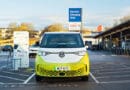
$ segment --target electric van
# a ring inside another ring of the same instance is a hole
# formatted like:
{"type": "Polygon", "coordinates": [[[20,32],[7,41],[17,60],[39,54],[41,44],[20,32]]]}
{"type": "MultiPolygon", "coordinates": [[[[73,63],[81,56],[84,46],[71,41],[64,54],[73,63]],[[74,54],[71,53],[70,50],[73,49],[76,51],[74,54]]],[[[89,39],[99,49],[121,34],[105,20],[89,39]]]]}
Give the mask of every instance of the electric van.
{"type": "Polygon", "coordinates": [[[77,32],[45,32],[41,39],[39,43],[39,49],[36,57],[35,64],[35,75],[36,81],[41,81],[41,79],[48,77],[56,77],[60,78],[64,77],[65,78],[78,77],[85,81],[87,81],[89,76],[90,70],[89,56],[87,52],[81,35],[77,32]]]}

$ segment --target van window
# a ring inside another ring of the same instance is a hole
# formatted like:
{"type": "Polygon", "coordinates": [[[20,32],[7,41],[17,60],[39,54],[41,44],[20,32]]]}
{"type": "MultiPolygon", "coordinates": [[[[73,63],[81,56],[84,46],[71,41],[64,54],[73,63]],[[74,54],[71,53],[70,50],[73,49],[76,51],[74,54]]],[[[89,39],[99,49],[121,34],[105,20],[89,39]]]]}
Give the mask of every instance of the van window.
{"type": "Polygon", "coordinates": [[[77,48],[84,47],[84,44],[82,39],[80,35],[81,34],[45,34],[41,42],[41,43],[40,47],[45,48],[77,48]]]}

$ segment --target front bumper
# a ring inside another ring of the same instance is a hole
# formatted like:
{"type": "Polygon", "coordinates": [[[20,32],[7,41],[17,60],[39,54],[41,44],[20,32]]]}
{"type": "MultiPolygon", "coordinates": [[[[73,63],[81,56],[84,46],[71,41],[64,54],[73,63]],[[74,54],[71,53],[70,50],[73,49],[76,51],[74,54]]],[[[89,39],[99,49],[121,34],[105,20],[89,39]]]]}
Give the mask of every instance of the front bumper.
{"type": "Polygon", "coordinates": [[[50,63],[44,62],[40,56],[37,56],[36,59],[35,67],[35,71],[36,75],[44,77],[76,77],[85,76],[89,76],[89,72],[90,74],[89,70],[90,66],[89,68],[89,61],[83,61],[87,59],[86,58],[80,61],[81,62],[71,63],[50,63]],[[67,69],[63,70],[65,69],[61,70],[57,70],[56,68],[58,67],[66,67],[70,68],[66,70],[67,69]]]}
{"type": "Polygon", "coordinates": [[[70,70],[57,70],[59,71],[55,70],[55,67],[58,67],[58,65],[49,65],[50,67],[45,66],[47,65],[38,65],[36,70],[36,74],[40,76],[49,77],[73,77],[82,76],[86,76],[84,75],[88,76],[89,72],[87,70],[87,66],[85,65],[74,65],[76,66],[72,65],[64,65],[70,67],[70,70]]]}

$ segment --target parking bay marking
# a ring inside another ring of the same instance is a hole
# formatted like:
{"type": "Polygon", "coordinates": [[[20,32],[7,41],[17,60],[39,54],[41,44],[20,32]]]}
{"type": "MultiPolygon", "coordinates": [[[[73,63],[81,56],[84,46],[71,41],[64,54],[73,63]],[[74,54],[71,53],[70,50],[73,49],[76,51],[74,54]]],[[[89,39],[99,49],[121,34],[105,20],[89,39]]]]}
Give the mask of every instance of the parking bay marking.
{"type": "MultiPolygon", "coordinates": [[[[96,83],[106,84],[113,83],[130,83],[130,80],[124,80],[110,81],[100,81],[100,82],[96,79],[105,78],[112,78],[108,76],[100,77],[95,77],[91,72],[90,75],[94,80],[96,83]]],[[[117,77],[117,78],[120,77],[129,77],[130,75],[126,75],[120,76],[119,75],[117,76],[111,76],[116,78],[117,77]]],[[[114,74],[119,73],[121,72],[106,72],[107,74],[110,73],[116,73],[114,74]]],[[[130,71],[124,71],[122,72],[126,72],[126,73],[130,71]]],[[[101,74],[101,73],[100,72],[100,74],[101,74]]],[[[103,73],[102,72],[102,74],[103,74],[103,73]]]]}
{"type": "MultiPolygon", "coordinates": [[[[26,84],[34,77],[35,73],[32,74],[32,75],[23,82],[23,84],[26,84]]],[[[90,75],[92,78],[96,83],[100,83],[92,73],[90,71],[90,75]]]]}
{"type": "Polygon", "coordinates": [[[8,66],[6,65],[2,66],[1,65],[0,69],[2,69],[8,66]]]}
{"type": "Polygon", "coordinates": [[[115,76],[109,76],[99,77],[95,77],[99,79],[104,78],[119,78],[126,77],[130,77],[130,75],[117,75],[115,76]]]}
{"type": "Polygon", "coordinates": [[[128,71],[120,71],[122,72],[117,71],[105,72],[101,72],[97,74],[99,75],[109,74],[113,74],[124,73],[130,73],[130,71],[126,70],[128,71]]]}
{"type": "Polygon", "coordinates": [[[22,76],[28,77],[30,75],[21,74],[15,73],[4,71],[1,72],[11,74],[22,76]]]}
{"type": "Polygon", "coordinates": [[[0,84],[5,84],[2,82],[0,82],[0,84]]]}
{"type": "Polygon", "coordinates": [[[35,73],[34,73],[24,81],[23,84],[26,84],[34,77],[35,73]]]}
{"type": "Polygon", "coordinates": [[[94,75],[90,72],[90,75],[94,81],[98,84],[99,82],[94,75]]]}
{"type": "Polygon", "coordinates": [[[16,78],[5,76],[0,75],[1,78],[6,78],[19,81],[24,81],[24,80],[16,78]]]}
{"type": "MultiPolygon", "coordinates": [[[[91,70],[103,72],[106,71],[112,71],[113,69],[113,68],[109,69],[105,69],[101,68],[101,69],[102,69],[104,70],[99,70],[100,68],[98,69],[93,69],[91,70]]],[[[113,70],[117,71],[126,70],[130,70],[130,67],[124,68],[125,67],[121,68],[117,68],[113,70]]]]}
{"type": "Polygon", "coordinates": [[[122,80],[120,81],[113,81],[103,82],[99,82],[103,84],[115,83],[117,84],[118,83],[130,83],[130,80],[122,80]]]}
{"type": "MultiPolygon", "coordinates": [[[[99,82],[96,78],[100,78],[99,79],[103,77],[95,77],[91,72],[90,75],[94,81],[98,84],[99,83],[103,84],[116,83],[130,83],[130,80],[123,80],[119,81],[121,80],[117,81],[109,81],[105,82],[103,81],[99,82]]],[[[122,75],[122,77],[123,77],[123,76],[122,75]]]]}
{"type": "Polygon", "coordinates": [[[8,64],[1,66],[0,69],[7,68],[7,66],[10,66],[11,64],[6,65],[8,64]]]}

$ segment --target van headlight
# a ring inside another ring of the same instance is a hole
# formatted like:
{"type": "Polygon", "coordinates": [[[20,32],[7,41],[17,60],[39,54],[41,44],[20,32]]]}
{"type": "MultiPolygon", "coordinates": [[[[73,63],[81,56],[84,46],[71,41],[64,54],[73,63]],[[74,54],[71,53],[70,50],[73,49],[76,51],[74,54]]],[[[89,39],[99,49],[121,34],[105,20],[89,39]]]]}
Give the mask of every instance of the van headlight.
{"type": "Polygon", "coordinates": [[[48,55],[48,52],[39,51],[38,53],[40,56],[44,56],[48,55]]]}
{"type": "Polygon", "coordinates": [[[80,56],[84,56],[86,53],[86,51],[80,51],[75,53],[80,56]]]}

